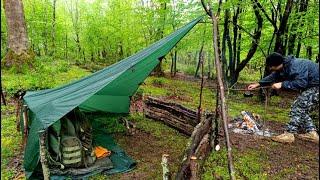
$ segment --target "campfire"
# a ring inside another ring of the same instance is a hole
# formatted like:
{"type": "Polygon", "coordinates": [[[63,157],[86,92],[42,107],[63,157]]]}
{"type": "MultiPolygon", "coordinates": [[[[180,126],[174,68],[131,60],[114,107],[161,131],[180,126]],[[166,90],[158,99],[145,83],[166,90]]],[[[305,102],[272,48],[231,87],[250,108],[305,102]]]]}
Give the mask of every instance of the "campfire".
{"type": "Polygon", "coordinates": [[[264,128],[263,127],[262,121],[260,115],[246,111],[241,111],[241,117],[237,117],[234,119],[233,120],[231,124],[229,124],[229,128],[235,133],[246,134],[252,134],[262,136],[272,137],[272,134],[268,129],[264,128]]]}

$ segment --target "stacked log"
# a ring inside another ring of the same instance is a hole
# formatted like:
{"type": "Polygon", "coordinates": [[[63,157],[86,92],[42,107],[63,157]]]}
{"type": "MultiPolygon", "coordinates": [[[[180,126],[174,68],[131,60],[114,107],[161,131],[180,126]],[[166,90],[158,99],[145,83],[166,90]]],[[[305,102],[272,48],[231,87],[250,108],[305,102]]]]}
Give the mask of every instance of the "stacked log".
{"type": "MultiPolygon", "coordinates": [[[[198,116],[196,111],[187,108],[179,104],[168,102],[163,101],[159,99],[152,97],[147,97],[145,101],[145,104],[144,113],[146,117],[152,119],[164,122],[167,125],[176,129],[180,132],[190,136],[193,132],[194,128],[199,122],[198,116]]],[[[212,116],[212,114],[208,114],[207,116],[212,116]]]]}
{"type": "MultiPolygon", "coordinates": [[[[195,171],[200,171],[205,159],[209,154],[211,152],[212,148],[210,144],[213,130],[212,125],[213,119],[214,118],[210,117],[204,120],[197,125],[194,130],[189,141],[188,146],[185,151],[184,157],[181,165],[177,173],[176,178],[176,179],[180,180],[189,179],[194,179],[194,177],[195,171]],[[197,159],[199,164],[197,169],[196,170],[193,167],[193,159],[197,159]]],[[[201,173],[197,172],[196,174],[198,175],[201,173]]]]}
{"type": "Polygon", "coordinates": [[[184,157],[182,161],[181,165],[176,175],[176,179],[198,179],[204,160],[208,156],[212,149],[211,145],[211,141],[213,130],[213,124],[214,115],[209,113],[202,115],[201,122],[198,117],[199,117],[196,111],[187,108],[179,104],[167,102],[151,97],[146,97],[145,104],[144,113],[146,117],[156,120],[161,121],[170,126],[187,135],[191,135],[189,142],[185,151],[184,157]]]}

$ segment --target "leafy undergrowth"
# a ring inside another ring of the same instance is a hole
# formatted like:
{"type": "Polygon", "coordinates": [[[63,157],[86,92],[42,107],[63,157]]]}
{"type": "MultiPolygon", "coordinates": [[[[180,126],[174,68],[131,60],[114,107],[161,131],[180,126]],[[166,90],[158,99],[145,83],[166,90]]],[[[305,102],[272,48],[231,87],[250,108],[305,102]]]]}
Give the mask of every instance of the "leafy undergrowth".
{"type": "Polygon", "coordinates": [[[18,131],[17,133],[16,124],[15,111],[15,107],[13,103],[9,102],[7,106],[1,105],[1,179],[12,179],[16,176],[19,171],[17,167],[19,163],[18,161],[14,162],[16,158],[17,158],[21,155],[22,151],[21,152],[22,140],[21,135],[18,131]]]}
{"type": "Polygon", "coordinates": [[[34,67],[31,69],[27,69],[21,73],[17,73],[13,70],[2,70],[1,78],[3,87],[6,92],[10,95],[20,90],[37,90],[51,88],[60,86],[89,74],[89,71],[82,69],[63,60],[49,58],[43,57],[36,57],[35,60],[34,67]]]}

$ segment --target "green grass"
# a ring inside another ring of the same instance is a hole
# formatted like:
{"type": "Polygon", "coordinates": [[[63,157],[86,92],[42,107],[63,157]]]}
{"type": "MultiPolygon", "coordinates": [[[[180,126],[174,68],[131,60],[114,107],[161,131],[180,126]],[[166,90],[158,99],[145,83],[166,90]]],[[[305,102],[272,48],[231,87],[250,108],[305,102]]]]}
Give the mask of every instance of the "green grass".
{"type": "Polygon", "coordinates": [[[21,153],[21,148],[22,138],[21,134],[17,132],[16,127],[16,120],[14,112],[14,107],[11,103],[6,106],[1,105],[1,161],[1,179],[13,179],[13,178],[16,174],[15,175],[15,170],[9,167],[8,166],[14,157],[21,153]]]}
{"type": "MultiPolygon", "coordinates": [[[[237,179],[267,179],[267,174],[263,172],[263,167],[267,165],[266,158],[266,154],[263,152],[259,152],[251,150],[244,152],[246,153],[241,153],[235,149],[232,151],[234,159],[237,161],[234,161],[234,165],[237,179]]],[[[229,179],[229,173],[227,167],[227,153],[226,148],[223,148],[219,151],[213,152],[208,158],[204,165],[205,171],[202,175],[202,179],[212,179],[213,176],[220,177],[224,179],[229,179]]]]}

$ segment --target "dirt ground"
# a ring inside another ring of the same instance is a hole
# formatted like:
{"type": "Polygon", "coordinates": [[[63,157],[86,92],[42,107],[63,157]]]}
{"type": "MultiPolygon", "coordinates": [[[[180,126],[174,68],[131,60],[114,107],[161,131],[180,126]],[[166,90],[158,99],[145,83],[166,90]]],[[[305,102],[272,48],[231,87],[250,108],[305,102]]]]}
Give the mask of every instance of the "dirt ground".
{"type": "MultiPolygon", "coordinates": [[[[265,163],[272,165],[264,167],[264,172],[268,174],[268,177],[272,177],[279,174],[286,169],[294,169],[290,173],[285,175],[285,179],[319,179],[319,149],[317,144],[301,140],[297,137],[295,142],[291,144],[282,144],[271,141],[269,138],[265,138],[253,135],[245,135],[233,133],[230,133],[230,137],[233,149],[237,149],[241,153],[245,153],[249,151],[265,152],[266,156],[265,163]]],[[[162,140],[153,136],[152,134],[140,131],[134,136],[117,135],[118,142],[132,158],[138,161],[137,168],[131,172],[111,177],[113,179],[161,179],[161,160],[162,152],[170,153],[170,160],[169,164],[172,166],[178,166],[183,152],[176,149],[172,149],[169,145],[163,145],[160,141],[162,140]]],[[[282,133],[284,124],[275,122],[267,121],[266,126],[273,132],[282,133]]],[[[223,141],[223,136],[220,140],[223,141]]]]}
{"type": "MultiPolygon", "coordinates": [[[[264,167],[265,174],[266,172],[270,178],[278,174],[285,169],[292,169],[292,172],[285,175],[285,179],[319,179],[319,148],[318,144],[302,140],[303,139],[295,138],[295,143],[289,144],[284,144],[273,142],[270,138],[266,138],[252,135],[245,135],[233,133],[230,133],[230,137],[232,145],[232,147],[240,151],[240,153],[245,153],[249,150],[253,150],[259,152],[265,152],[266,156],[266,163],[271,165],[264,167]]],[[[284,124],[270,121],[266,121],[266,125],[271,131],[279,134],[283,132],[284,124]]]]}
{"type": "Polygon", "coordinates": [[[111,179],[118,179],[122,180],[133,179],[162,179],[162,169],[161,162],[162,154],[169,154],[169,163],[172,171],[176,171],[177,167],[181,161],[183,153],[183,148],[178,149],[172,148],[170,144],[163,143],[163,140],[152,135],[152,134],[140,130],[133,136],[117,135],[115,137],[120,146],[125,150],[127,154],[137,161],[137,167],[133,171],[119,175],[111,176],[111,179]]]}

